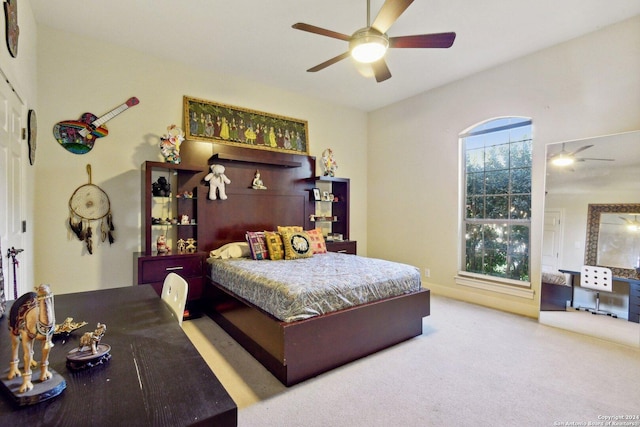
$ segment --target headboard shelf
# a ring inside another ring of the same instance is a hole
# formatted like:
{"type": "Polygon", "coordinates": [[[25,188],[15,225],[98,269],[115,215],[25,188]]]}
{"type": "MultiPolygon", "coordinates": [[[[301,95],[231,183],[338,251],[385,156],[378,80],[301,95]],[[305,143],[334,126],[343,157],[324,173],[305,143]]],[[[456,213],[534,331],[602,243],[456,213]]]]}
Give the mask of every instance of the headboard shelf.
{"type": "Polygon", "coordinates": [[[263,164],[285,167],[297,168],[302,166],[302,162],[288,160],[276,157],[265,158],[245,153],[240,154],[226,153],[215,153],[211,159],[215,161],[220,160],[235,161],[239,162],[263,164]]]}

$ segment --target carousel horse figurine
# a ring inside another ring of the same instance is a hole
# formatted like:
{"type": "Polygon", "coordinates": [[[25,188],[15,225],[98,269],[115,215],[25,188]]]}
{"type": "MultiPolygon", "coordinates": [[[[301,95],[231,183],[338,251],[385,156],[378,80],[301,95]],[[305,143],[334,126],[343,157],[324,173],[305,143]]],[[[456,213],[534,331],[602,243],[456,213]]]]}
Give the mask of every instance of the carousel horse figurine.
{"type": "Polygon", "coordinates": [[[18,392],[23,393],[32,389],[34,385],[31,381],[32,372],[31,368],[38,365],[33,359],[33,344],[35,339],[43,341],[40,381],[45,381],[53,377],[48,368],[48,358],[50,350],[54,345],[51,341],[55,328],[55,319],[53,295],[50,290],[49,285],[42,284],[36,288],[36,292],[28,292],[17,299],[11,308],[9,320],[9,328],[11,333],[12,353],[8,378],[10,380],[17,376],[22,376],[23,382],[18,392]],[[20,339],[22,343],[24,356],[24,374],[21,375],[19,368],[18,349],[20,339]]]}

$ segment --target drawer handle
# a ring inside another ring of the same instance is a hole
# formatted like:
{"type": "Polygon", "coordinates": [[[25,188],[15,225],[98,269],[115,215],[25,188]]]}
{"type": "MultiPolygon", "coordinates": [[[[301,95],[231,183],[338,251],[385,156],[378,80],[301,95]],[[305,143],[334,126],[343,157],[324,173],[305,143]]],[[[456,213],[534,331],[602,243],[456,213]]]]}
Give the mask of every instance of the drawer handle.
{"type": "Polygon", "coordinates": [[[339,253],[345,253],[348,251],[345,249],[341,250],[336,251],[339,253]]]}
{"type": "Polygon", "coordinates": [[[177,266],[175,267],[168,267],[164,270],[169,271],[181,270],[185,267],[181,266],[177,266]]]}

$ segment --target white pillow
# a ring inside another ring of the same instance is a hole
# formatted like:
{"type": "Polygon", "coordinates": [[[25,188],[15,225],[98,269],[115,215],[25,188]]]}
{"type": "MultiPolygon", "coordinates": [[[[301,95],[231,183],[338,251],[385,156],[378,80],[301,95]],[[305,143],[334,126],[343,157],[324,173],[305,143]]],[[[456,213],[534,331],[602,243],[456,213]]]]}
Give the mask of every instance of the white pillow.
{"type": "Polygon", "coordinates": [[[250,251],[248,243],[244,242],[234,242],[226,244],[219,248],[210,252],[210,257],[215,258],[222,259],[237,258],[250,257],[250,251]]]}

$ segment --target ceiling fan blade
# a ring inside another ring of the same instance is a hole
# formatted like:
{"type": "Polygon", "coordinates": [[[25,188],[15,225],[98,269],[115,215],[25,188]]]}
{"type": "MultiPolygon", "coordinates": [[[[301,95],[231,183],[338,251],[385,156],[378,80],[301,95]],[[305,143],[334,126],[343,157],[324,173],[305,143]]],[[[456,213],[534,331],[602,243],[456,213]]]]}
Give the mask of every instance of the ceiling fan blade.
{"type": "Polygon", "coordinates": [[[592,145],[588,145],[581,147],[574,151],[569,154],[570,155],[574,155],[580,152],[590,148],[594,146],[592,145]]]}
{"type": "Polygon", "coordinates": [[[412,4],[413,0],[386,0],[371,26],[382,33],[386,33],[391,26],[408,7],[412,4]]]}
{"type": "Polygon", "coordinates": [[[329,30],[308,24],[302,23],[297,23],[293,25],[292,24],[292,28],[312,33],[334,38],[342,40],[349,41],[351,37],[347,35],[329,30]]]}
{"type": "Polygon", "coordinates": [[[381,82],[386,80],[390,78],[391,74],[386,63],[383,58],[371,64],[375,77],[377,82],[381,82]]]}
{"type": "Polygon", "coordinates": [[[579,161],[587,161],[585,160],[594,161],[614,161],[614,159],[600,158],[577,158],[574,160],[579,161]]]}
{"type": "Polygon", "coordinates": [[[448,48],[452,46],[456,36],[456,32],[449,32],[445,33],[439,33],[407,36],[393,37],[389,38],[389,48],[448,48]]]}
{"type": "Polygon", "coordinates": [[[306,71],[310,72],[316,72],[321,70],[348,57],[349,57],[350,53],[348,50],[347,52],[346,52],[328,60],[311,68],[306,71]]]}

